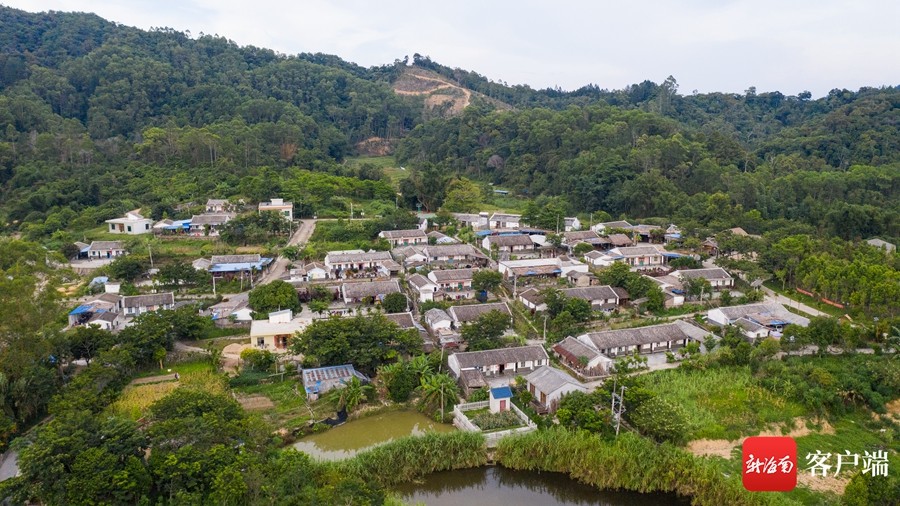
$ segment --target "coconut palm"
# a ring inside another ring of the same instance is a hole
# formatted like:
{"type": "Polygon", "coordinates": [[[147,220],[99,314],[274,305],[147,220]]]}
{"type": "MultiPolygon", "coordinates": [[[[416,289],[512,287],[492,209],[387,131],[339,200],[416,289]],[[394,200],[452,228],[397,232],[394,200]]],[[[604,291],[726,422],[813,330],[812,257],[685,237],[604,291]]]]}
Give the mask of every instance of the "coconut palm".
{"type": "Polygon", "coordinates": [[[421,383],[422,401],[425,406],[440,406],[442,422],[444,419],[445,406],[456,404],[458,400],[458,389],[456,381],[448,374],[443,373],[437,374],[430,374],[422,378],[421,383]]]}
{"type": "Polygon", "coordinates": [[[339,411],[342,409],[346,409],[348,413],[353,411],[358,405],[365,401],[367,392],[373,388],[368,385],[364,385],[357,377],[353,377],[344,387],[332,390],[329,394],[330,399],[336,403],[339,411]]]}

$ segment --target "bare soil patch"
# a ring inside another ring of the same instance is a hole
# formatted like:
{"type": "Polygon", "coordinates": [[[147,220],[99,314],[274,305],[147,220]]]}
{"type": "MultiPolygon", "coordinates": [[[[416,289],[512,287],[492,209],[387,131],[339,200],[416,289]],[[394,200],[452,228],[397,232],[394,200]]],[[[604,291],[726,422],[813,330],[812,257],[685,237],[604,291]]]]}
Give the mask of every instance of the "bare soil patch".
{"type": "MultiPolygon", "coordinates": [[[[727,459],[731,458],[733,449],[740,446],[748,438],[744,437],[735,441],[703,439],[692,441],[687,445],[687,450],[693,454],[699,456],[718,456],[727,459]]],[[[821,421],[821,429],[814,431],[808,428],[805,419],[799,418],[794,420],[794,427],[786,434],[782,432],[781,427],[774,426],[758,434],[758,436],[786,436],[794,438],[802,437],[813,433],[826,434],[834,434],[834,428],[826,421],[821,421]]]]}
{"type": "Polygon", "coordinates": [[[267,397],[260,395],[254,395],[252,396],[245,396],[237,397],[237,401],[244,409],[249,411],[256,410],[262,410],[273,409],[275,406],[273,402],[267,397]]]}

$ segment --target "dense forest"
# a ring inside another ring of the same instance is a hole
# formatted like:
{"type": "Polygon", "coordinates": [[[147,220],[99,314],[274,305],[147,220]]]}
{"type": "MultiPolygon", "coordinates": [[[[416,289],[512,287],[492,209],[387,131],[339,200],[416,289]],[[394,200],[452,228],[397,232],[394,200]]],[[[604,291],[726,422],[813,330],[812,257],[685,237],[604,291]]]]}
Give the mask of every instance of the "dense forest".
{"type": "Polygon", "coordinates": [[[66,229],[86,230],[139,205],[160,217],[183,203],[214,197],[242,197],[255,202],[280,191],[302,203],[299,215],[314,214],[331,205],[331,200],[362,195],[393,205],[390,186],[380,173],[362,173],[342,163],[363,140],[377,138],[392,141],[399,161],[410,167],[411,176],[400,185],[403,204],[437,210],[449,186],[458,176],[498,185],[524,196],[562,196],[568,213],[604,212],[638,218],[661,217],[693,228],[742,226],[753,234],[795,225],[794,232],[831,234],[846,239],[900,236],[900,117],[898,88],[836,89],[815,101],[810,94],[756,93],[752,86],[743,94],[680,94],[674,77],[659,84],[647,81],[614,91],[590,85],[571,92],[507,85],[468,71],[445,67],[420,54],[368,69],[324,54],[285,55],[252,46],[240,47],[220,36],[187,34],[167,29],[144,31],[108,22],[94,15],[54,12],[38,14],[0,7],[0,167],[0,227],[40,241],[66,229]],[[511,107],[500,111],[488,101],[476,100],[459,116],[424,120],[422,97],[395,94],[390,87],[410,63],[511,107]],[[320,197],[319,183],[337,190],[320,197]]]}

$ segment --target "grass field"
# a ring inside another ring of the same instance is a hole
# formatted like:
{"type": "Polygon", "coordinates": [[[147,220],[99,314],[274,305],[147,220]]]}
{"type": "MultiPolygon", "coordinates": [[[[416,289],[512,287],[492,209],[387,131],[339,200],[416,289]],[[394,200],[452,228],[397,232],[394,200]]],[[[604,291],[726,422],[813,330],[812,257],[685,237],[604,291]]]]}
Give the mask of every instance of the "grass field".
{"type": "Polygon", "coordinates": [[[226,385],[223,377],[208,368],[206,370],[186,368],[182,368],[183,372],[179,371],[181,378],[177,381],[170,381],[158,383],[127,386],[118,399],[106,409],[109,413],[137,420],[144,416],[151,405],[166,396],[177,388],[181,387],[198,389],[217,394],[222,394],[226,392],[226,385]]]}
{"type": "Polygon", "coordinates": [[[262,395],[273,401],[275,408],[263,414],[263,418],[274,426],[280,428],[293,428],[302,426],[310,419],[323,419],[334,414],[336,408],[328,402],[322,400],[307,404],[305,393],[302,383],[296,378],[286,378],[282,382],[276,376],[270,382],[249,386],[238,387],[233,390],[242,395],[262,395]]]}
{"type": "Polygon", "coordinates": [[[839,318],[847,314],[847,311],[822,303],[816,299],[800,293],[792,289],[788,289],[782,290],[781,284],[776,281],[769,280],[764,282],[764,286],[778,293],[795,300],[833,316],[839,318]]]}
{"type": "Polygon", "coordinates": [[[784,399],[754,384],[748,367],[719,368],[696,372],[689,372],[678,369],[655,372],[639,376],[642,386],[683,407],[688,418],[689,434],[688,439],[723,439],[734,440],[744,435],[751,435],[765,429],[772,423],[790,423],[794,418],[805,414],[805,410],[800,406],[784,399]]]}
{"type": "Polygon", "coordinates": [[[205,372],[212,372],[212,366],[208,360],[202,359],[200,360],[169,365],[164,362],[164,368],[152,367],[145,371],[138,373],[134,378],[142,378],[174,373],[181,375],[205,372]]]}

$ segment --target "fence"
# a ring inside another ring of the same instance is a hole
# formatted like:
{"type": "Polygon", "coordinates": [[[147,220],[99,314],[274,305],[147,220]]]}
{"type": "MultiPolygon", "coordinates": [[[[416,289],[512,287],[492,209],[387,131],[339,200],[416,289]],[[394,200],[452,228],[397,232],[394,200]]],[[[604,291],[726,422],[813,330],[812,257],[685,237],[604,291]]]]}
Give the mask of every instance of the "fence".
{"type": "MultiPolygon", "coordinates": [[[[488,447],[494,447],[500,439],[506,436],[518,433],[524,433],[533,431],[537,429],[537,425],[523,412],[514,404],[510,403],[510,409],[525,423],[525,427],[519,427],[485,434],[486,442],[488,447]]],[[[490,401],[479,401],[470,403],[460,404],[454,407],[454,425],[461,430],[472,432],[481,432],[481,429],[472,423],[464,413],[466,411],[480,409],[490,406],[490,401]]]]}

